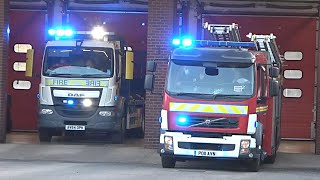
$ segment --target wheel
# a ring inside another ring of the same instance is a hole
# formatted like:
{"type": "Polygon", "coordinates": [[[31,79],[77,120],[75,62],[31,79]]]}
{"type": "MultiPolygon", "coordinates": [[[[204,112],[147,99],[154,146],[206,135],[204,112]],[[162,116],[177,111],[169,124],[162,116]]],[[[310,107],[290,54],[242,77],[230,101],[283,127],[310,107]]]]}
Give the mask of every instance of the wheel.
{"type": "Polygon", "coordinates": [[[112,143],[115,144],[123,144],[124,140],[124,136],[122,132],[117,132],[119,133],[113,133],[112,136],[112,143]]]}
{"type": "Polygon", "coordinates": [[[120,131],[113,133],[111,139],[112,137],[112,143],[115,144],[122,144],[124,143],[125,135],[125,117],[122,117],[121,124],[121,126],[120,131]]]}
{"type": "Polygon", "coordinates": [[[145,117],[143,113],[142,117],[143,115],[142,119],[141,128],[138,128],[137,137],[140,138],[144,138],[145,134],[145,117]]]}
{"type": "Polygon", "coordinates": [[[51,142],[52,138],[52,135],[47,131],[40,130],[38,133],[39,138],[40,142],[51,142]]]}
{"type": "Polygon", "coordinates": [[[261,162],[261,158],[260,157],[255,159],[254,159],[250,161],[249,162],[249,171],[254,172],[258,172],[260,170],[261,162]]]}
{"type": "Polygon", "coordinates": [[[265,163],[272,164],[275,162],[277,154],[276,150],[274,153],[273,151],[273,155],[269,156],[268,155],[264,161],[265,163]]]}
{"type": "Polygon", "coordinates": [[[162,166],[164,168],[174,168],[176,164],[176,160],[174,158],[161,156],[162,166]]]}

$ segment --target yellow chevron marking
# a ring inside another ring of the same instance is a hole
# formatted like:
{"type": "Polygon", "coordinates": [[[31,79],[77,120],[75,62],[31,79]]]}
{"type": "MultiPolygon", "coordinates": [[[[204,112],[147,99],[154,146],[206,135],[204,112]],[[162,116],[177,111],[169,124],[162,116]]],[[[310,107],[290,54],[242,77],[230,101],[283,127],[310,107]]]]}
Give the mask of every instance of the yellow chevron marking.
{"type": "Polygon", "coordinates": [[[247,114],[248,110],[248,106],[227,105],[211,104],[203,104],[183,103],[176,103],[170,102],[169,106],[171,111],[176,111],[183,112],[181,111],[188,112],[195,112],[212,113],[231,114],[239,114],[239,115],[243,114],[243,115],[247,114]]]}
{"type": "Polygon", "coordinates": [[[188,105],[186,104],[182,103],[184,104],[180,104],[176,109],[176,110],[181,111],[182,110],[186,110],[184,108],[188,105]]]}
{"type": "Polygon", "coordinates": [[[199,104],[195,104],[189,109],[191,112],[195,112],[201,105],[199,104]]]}
{"type": "Polygon", "coordinates": [[[204,109],[203,108],[202,112],[209,113],[214,113],[214,109],[209,105],[206,105],[204,109]]]}
{"type": "Polygon", "coordinates": [[[242,114],[240,110],[239,110],[237,106],[230,106],[231,110],[236,114],[242,114]]]}
{"type": "Polygon", "coordinates": [[[217,105],[217,107],[221,113],[228,113],[228,110],[222,105],[217,105]]]}

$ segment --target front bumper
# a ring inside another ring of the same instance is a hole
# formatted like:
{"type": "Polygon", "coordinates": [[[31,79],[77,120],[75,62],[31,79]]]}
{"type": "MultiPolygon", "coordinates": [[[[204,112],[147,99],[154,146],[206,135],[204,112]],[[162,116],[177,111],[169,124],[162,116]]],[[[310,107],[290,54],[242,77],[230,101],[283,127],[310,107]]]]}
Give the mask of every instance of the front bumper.
{"type": "Polygon", "coordinates": [[[53,113],[51,114],[38,114],[38,128],[47,129],[52,129],[58,131],[64,131],[66,125],[84,125],[85,127],[85,131],[88,132],[115,132],[120,130],[121,124],[121,118],[118,118],[117,113],[113,112],[113,116],[103,116],[99,115],[100,110],[101,111],[114,111],[114,108],[106,107],[101,107],[97,108],[97,110],[92,116],[85,118],[75,118],[65,117],[56,112],[54,108],[54,106],[40,105],[39,110],[44,109],[49,109],[53,111],[53,113]]]}
{"type": "Polygon", "coordinates": [[[189,134],[185,134],[181,132],[166,132],[160,135],[160,156],[168,156],[176,158],[192,159],[197,158],[202,159],[213,158],[222,159],[226,158],[231,159],[246,159],[259,158],[261,153],[259,149],[256,148],[256,140],[250,136],[243,135],[239,135],[225,136],[222,138],[193,137],[189,134]],[[240,146],[241,140],[250,140],[249,153],[240,153],[240,146]],[[165,144],[164,140],[165,136],[172,137],[173,141],[173,150],[168,150],[165,148],[165,144]],[[199,151],[206,152],[211,152],[210,156],[199,154],[199,151]]]}

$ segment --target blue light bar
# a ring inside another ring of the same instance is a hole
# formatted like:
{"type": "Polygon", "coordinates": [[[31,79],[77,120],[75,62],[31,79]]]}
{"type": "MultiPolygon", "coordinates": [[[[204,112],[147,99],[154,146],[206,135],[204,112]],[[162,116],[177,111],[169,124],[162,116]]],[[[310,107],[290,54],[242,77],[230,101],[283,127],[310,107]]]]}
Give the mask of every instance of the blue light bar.
{"type": "Polygon", "coordinates": [[[172,42],[173,45],[176,46],[191,47],[193,44],[193,40],[190,38],[189,38],[186,37],[181,39],[177,38],[173,39],[172,42]]]}
{"type": "Polygon", "coordinates": [[[56,32],[57,31],[53,29],[49,29],[48,32],[48,33],[50,36],[54,36],[56,32]]]}
{"type": "Polygon", "coordinates": [[[197,40],[199,41],[195,41],[195,44],[203,46],[223,46],[236,47],[240,47],[255,48],[256,46],[257,45],[253,42],[241,42],[225,41],[211,41],[201,40],[197,40]]]}
{"type": "Polygon", "coordinates": [[[64,32],[66,37],[67,35],[69,37],[73,35],[73,31],[70,29],[66,29],[64,32]]]}
{"type": "Polygon", "coordinates": [[[172,42],[173,45],[179,46],[181,44],[181,40],[179,39],[173,39],[172,42]]]}
{"type": "Polygon", "coordinates": [[[182,45],[185,47],[190,47],[193,43],[192,39],[188,38],[186,38],[182,40],[182,45]]]}
{"type": "Polygon", "coordinates": [[[61,37],[69,37],[73,36],[74,33],[72,29],[68,28],[58,28],[56,29],[50,29],[49,28],[48,33],[50,36],[61,37]]]}
{"type": "Polygon", "coordinates": [[[245,42],[227,41],[218,41],[200,40],[193,40],[190,38],[185,38],[181,39],[177,38],[172,40],[172,44],[175,46],[185,47],[198,46],[209,46],[228,47],[235,47],[252,48],[256,48],[256,46],[255,42],[245,42]]]}

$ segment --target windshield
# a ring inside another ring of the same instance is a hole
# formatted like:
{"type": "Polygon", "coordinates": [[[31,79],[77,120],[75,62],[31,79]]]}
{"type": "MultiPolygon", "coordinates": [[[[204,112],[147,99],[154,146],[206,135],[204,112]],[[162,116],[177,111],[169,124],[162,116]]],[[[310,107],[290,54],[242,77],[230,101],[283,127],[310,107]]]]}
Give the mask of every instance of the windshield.
{"type": "Polygon", "coordinates": [[[43,66],[43,75],[53,77],[88,77],[107,78],[113,76],[113,50],[110,48],[87,48],[85,47],[76,49],[75,47],[47,47],[46,50],[43,66]]]}
{"type": "Polygon", "coordinates": [[[226,97],[230,96],[235,97],[248,97],[253,95],[254,87],[254,68],[253,64],[247,64],[228,66],[224,65],[211,68],[211,72],[207,68],[202,65],[187,65],[183,63],[178,63],[171,61],[169,68],[167,83],[167,92],[172,95],[181,95],[193,97],[196,95],[201,98],[207,98],[226,97]]]}

